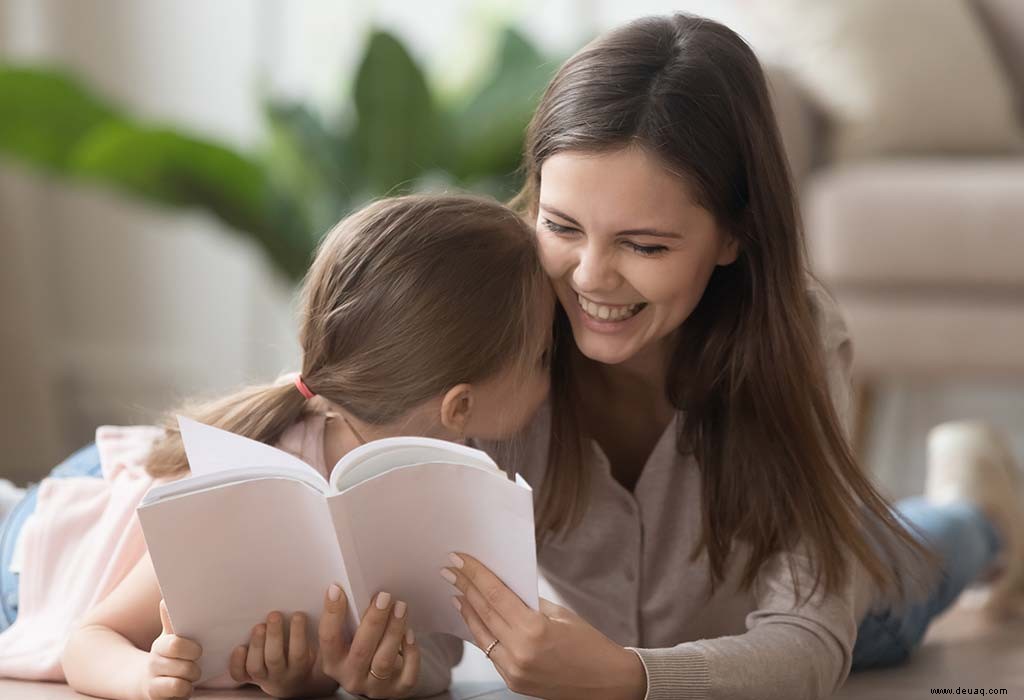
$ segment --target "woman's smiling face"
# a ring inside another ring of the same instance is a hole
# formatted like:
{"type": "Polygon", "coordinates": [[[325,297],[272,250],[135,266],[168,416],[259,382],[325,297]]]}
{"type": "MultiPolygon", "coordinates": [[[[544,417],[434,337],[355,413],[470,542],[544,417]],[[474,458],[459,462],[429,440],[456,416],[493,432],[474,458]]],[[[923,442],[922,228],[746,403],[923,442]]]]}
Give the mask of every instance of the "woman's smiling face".
{"type": "Polygon", "coordinates": [[[666,169],[659,159],[642,148],[628,148],[604,153],[560,152],[542,164],[537,229],[541,260],[571,323],[577,346],[586,357],[605,364],[620,364],[645,351],[655,349],[677,330],[697,305],[715,267],[732,263],[738,254],[735,241],[720,230],[710,212],[698,205],[684,180],[666,169]]]}

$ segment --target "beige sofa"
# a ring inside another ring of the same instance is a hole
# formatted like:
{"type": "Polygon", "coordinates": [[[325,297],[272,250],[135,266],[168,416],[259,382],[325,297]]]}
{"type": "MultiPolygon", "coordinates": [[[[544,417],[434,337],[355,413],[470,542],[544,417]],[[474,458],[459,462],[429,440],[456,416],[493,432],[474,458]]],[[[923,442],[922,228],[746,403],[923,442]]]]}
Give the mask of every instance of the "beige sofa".
{"type": "MultiPolygon", "coordinates": [[[[1024,378],[1024,156],[1019,153],[950,156],[941,154],[877,158],[846,163],[829,162],[826,154],[830,125],[785,70],[769,66],[769,78],[785,145],[799,186],[810,255],[815,272],[835,294],[846,315],[856,344],[856,375],[864,398],[874,382],[891,375],[962,377],[967,375],[1024,378]]],[[[1020,104],[1024,107],[1024,3],[1013,0],[976,0],[976,6],[1014,85],[1020,104]]]]}

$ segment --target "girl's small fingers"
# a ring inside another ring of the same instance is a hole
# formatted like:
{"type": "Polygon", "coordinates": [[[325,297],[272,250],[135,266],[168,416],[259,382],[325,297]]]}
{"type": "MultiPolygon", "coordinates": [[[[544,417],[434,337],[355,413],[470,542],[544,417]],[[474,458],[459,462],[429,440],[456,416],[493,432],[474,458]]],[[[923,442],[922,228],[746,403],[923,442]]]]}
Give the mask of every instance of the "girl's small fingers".
{"type": "Polygon", "coordinates": [[[309,650],[307,634],[308,623],[307,616],[300,612],[292,615],[289,627],[287,648],[288,664],[289,669],[298,669],[308,664],[311,657],[309,650]]]}
{"type": "Polygon", "coordinates": [[[377,675],[387,677],[395,675],[398,656],[405,633],[407,620],[406,616],[407,608],[405,602],[399,601],[394,605],[384,633],[373,656],[370,667],[377,675]]]}
{"type": "Polygon", "coordinates": [[[233,680],[238,683],[251,683],[252,679],[247,674],[245,668],[248,649],[246,645],[239,645],[233,650],[229,659],[229,671],[233,680]]]}
{"type": "Polygon", "coordinates": [[[165,676],[159,676],[151,680],[149,686],[149,693],[152,698],[187,698],[191,696],[193,691],[193,684],[187,680],[181,678],[165,676]]]}
{"type": "Polygon", "coordinates": [[[197,661],[202,655],[202,648],[196,641],[186,638],[171,634],[163,634],[155,640],[151,650],[161,656],[189,661],[197,661]]]}
{"type": "Polygon", "coordinates": [[[275,676],[283,674],[287,669],[285,646],[284,620],[281,613],[276,611],[268,614],[266,625],[266,636],[264,648],[264,663],[269,673],[275,676]]]}
{"type": "Polygon", "coordinates": [[[180,678],[192,682],[198,681],[201,676],[201,670],[199,666],[196,662],[157,656],[151,662],[150,671],[153,676],[163,676],[180,678]]]}
{"type": "Polygon", "coordinates": [[[267,678],[268,674],[264,661],[264,647],[266,635],[265,624],[259,624],[254,629],[250,641],[246,660],[245,669],[249,676],[256,681],[262,680],[267,678]]]}
{"type": "Polygon", "coordinates": [[[401,672],[396,681],[395,694],[402,696],[408,696],[417,685],[420,663],[420,652],[419,647],[415,642],[414,634],[412,629],[406,629],[402,652],[403,664],[401,672]]]}

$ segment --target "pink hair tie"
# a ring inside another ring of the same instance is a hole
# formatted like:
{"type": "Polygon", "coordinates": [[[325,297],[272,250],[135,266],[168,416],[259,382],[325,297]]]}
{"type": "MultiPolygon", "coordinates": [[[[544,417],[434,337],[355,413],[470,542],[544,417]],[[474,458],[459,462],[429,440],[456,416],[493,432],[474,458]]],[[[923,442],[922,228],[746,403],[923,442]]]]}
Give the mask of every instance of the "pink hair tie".
{"type": "Polygon", "coordinates": [[[299,391],[307,400],[312,398],[317,394],[308,388],[308,387],[303,381],[301,375],[296,375],[294,382],[295,386],[299,391]]]}

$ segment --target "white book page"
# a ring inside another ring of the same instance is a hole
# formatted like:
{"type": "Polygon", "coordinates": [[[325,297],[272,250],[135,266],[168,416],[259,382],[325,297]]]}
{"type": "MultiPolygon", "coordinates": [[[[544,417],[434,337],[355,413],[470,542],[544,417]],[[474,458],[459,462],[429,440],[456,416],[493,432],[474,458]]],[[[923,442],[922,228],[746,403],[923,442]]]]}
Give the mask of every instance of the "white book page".
{"type": "Polygon", "coordinates": [[[409,623],[417,635],[446,632],[471,641],[468,629],[450,601],[456,590],[438,576],[441,568],[449,565],[448,552],[462,551],[478,558],[505,582],[530,608],[538,609],[537,577],[532,492],[521,478],[512,483],[501,474],[465,466],[435,463],[396,468],[327,498],[342,553],[350,573],[353,608],[361,614],[377,591],[386,591],[409,604],[409,623]]]}
{"type": "Polygon", "coordinates": [[[176,634],[196,641],[204,648],[200,663],[203,681],[226,673],[232,648],[248,642],[251,629],[275,609],[286,615],[303,610],[310,618],[309,637],[313,644],[326,590],[333,581],[348,589],[348,582],[324,496],[301,483],[285,478],[269,478],[229,484],[140,507],[137,512],[176,634]]]}
{"type": "Polygon", "coordinates": [[[342,457],[331,471],[330,484],[333,492],[341,492],[361,482],[397,467],[434,462],[461,464],[501,474],[499,467],[485,452],[460,444],[442,440],[411,436],[402,436],[371,441],[351,451],[342,457]]]}
{"type": "Polygon", "coordinates": [[[302,460],[280,449],[234,433],[201,423],[183,416],[177,416],[179,427],[192,476],[201,476],[226,470],[253,467],[267,467],[279,469],[284,473],[309,472],[318,475],[326,487],[326,482],[316,469],[302,460]]]}

